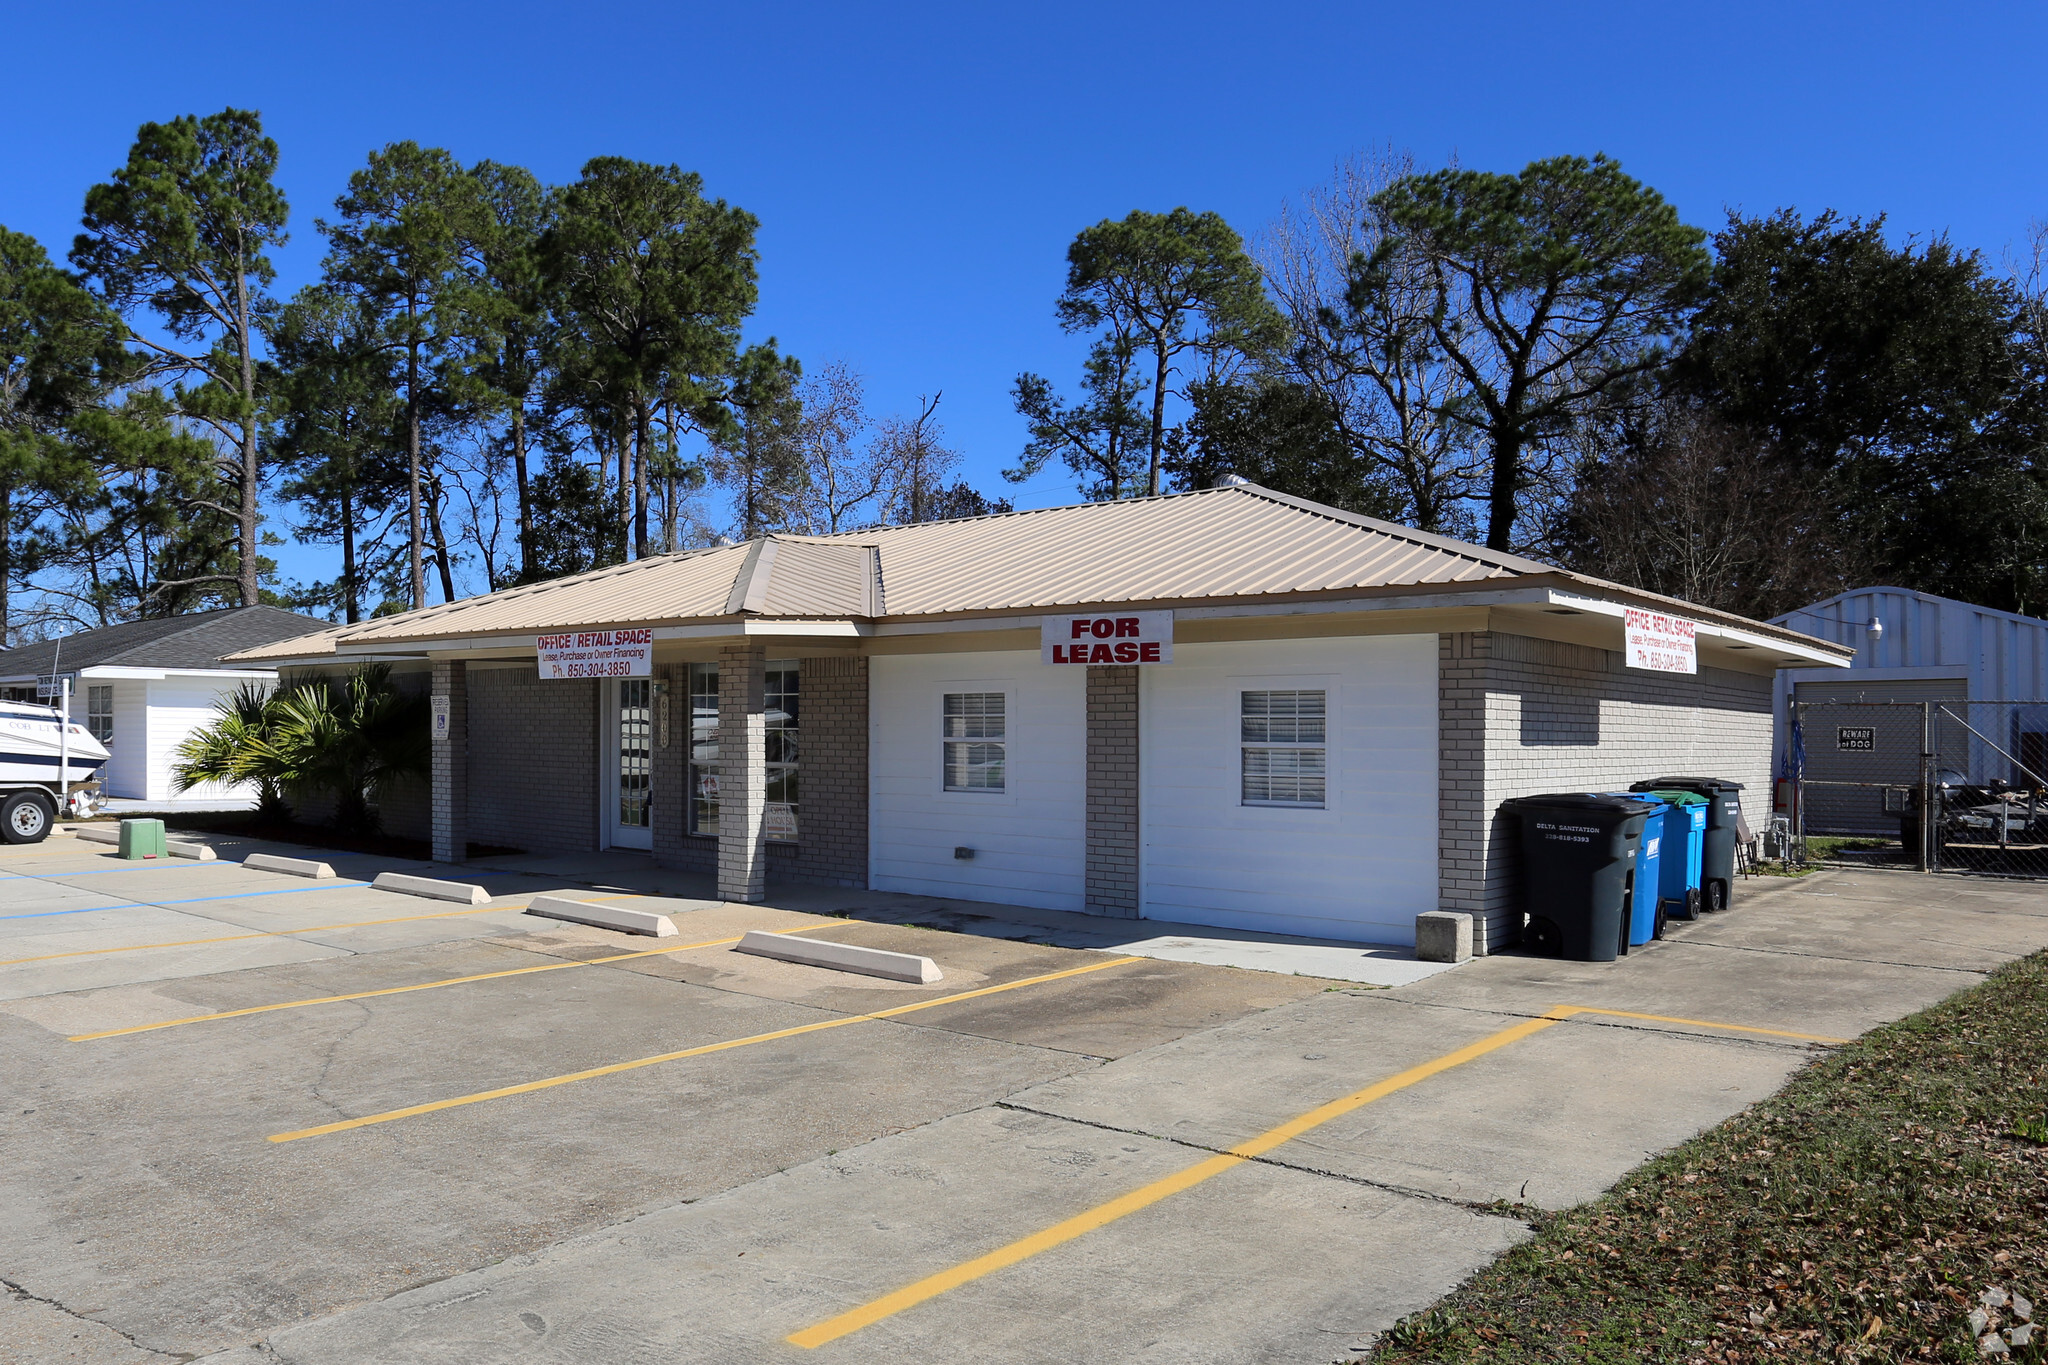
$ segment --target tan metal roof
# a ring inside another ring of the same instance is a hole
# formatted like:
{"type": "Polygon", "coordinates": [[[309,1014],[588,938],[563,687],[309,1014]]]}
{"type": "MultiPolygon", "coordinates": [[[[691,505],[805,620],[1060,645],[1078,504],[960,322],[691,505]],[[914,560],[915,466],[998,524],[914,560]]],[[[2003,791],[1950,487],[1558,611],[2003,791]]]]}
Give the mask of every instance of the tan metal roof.
{"type": "Polygon", "coordinates": [[[1290,593],[1466,582],[1546,570],[1540,565],[1242,485],[1192,493],[876,530],[864,536],[880,549],[885,613],[889,616],[1290,593]]]}
{"type": "MultiPolygon", "coordinates": [[[[1087,504],[814,537],[786,536],[663,556],[379,619],[236,656],[250,661],[330,652],[334,643],[412,645],[438,640],[631,625],[660,625],[764,617],[879,620],[947,614],[1042,610],[1113,603],[1180,602],[1411,587],[1474,585],[1535,575],[1664,603],[1666,599],[1571,574],[1538,562],[1367,518],[1247,484],[1160,497],[1087,504]]],[[[1689,612],[1775,633],[1777,629],[1680,603],[1689,612]]]]}

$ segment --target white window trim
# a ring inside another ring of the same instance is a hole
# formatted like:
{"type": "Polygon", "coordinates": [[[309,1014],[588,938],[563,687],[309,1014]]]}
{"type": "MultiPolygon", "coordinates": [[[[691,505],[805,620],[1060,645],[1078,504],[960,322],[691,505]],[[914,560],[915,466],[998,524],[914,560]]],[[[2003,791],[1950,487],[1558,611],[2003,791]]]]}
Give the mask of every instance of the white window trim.
{"type": "Polygon", "coordinates": [[[1015,678],[1005,679],[961,679],[940,681],[932,687],[929,703],[929,789],[939,800],[981,807],[1017,804],[1023,769],[1017,744],[1019,686],[1015,678]],[[1004,697],[1005,727],[1005,787],[1000,791],[948,789],[945,779],[944,705],[947,694],[996,693],[1004,697]]]}
{"type": "Polygon", "coordinates": [[[1240,819],[1255,825],[1275,823],[1297,828],[1304,824],[1341,824],[1344,806],[1339,745],[1341,713],[1346,695],[1341,675],[1327,673],[1277,674],[1228,675],[1225,720],[1229,742],[1229,787],[1226,806],[1240,819]],[[1242,693],[1249,691],[1293,691],[1318,690],[1325,692],[1325,799],[1323,805],[1249,804],[1242,799],[1242,693]]]}

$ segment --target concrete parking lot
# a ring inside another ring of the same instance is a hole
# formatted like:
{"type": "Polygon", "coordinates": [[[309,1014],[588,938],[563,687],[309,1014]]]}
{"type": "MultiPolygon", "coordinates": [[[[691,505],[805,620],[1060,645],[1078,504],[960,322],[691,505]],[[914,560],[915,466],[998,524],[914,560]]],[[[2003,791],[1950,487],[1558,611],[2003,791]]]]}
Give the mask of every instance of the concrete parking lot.
{"type": "Polygon", "coordinates": [[[1557,1208],[1591,1197],[1640,1161],[1770,1093],[1816,1050],[1937,1000],[2048,940],[2048,900],[2036,886],[1858,871],[1742,886],[1734,909],[1608,966],[1499,955],[1391,988],[1080,947],[964,906],[784,887],[764,906],[720,905],[694,879],[621,859],[463,869],[496,897],[482,909],[394,895],[363,884],[394,862],[322,852],[340,876],[319,883],[243,868],[229,840],[218,863],[122,863],[106,848],[63,837],[0,855],[0,1098],[10,1116],[0,1143],[0,1361],[1194,1360],[1316,1362],[1343,1359],[1527,1233],[1517,1206],[1557,1208]],[[745,929],[782,930],[932,956],[945,978],[928,986],[863,978],[733,952],[745,929]],[[534,919],[521,909],[542,891],[670,912],[681,936],[656,940],[534,919]]]}

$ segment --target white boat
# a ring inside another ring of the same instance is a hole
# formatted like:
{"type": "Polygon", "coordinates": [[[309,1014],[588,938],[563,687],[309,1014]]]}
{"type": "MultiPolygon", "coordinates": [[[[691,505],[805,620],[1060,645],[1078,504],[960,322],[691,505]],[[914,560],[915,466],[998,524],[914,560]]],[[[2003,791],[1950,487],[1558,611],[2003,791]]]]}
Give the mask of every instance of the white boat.
{"type": "Polygon", "coordinates": [[[109,751],[83,726],[72,720],[66,727],[57,709],[16,701],[0,701],[0,789],[32,784],[58,790],[60,761],[64,767],[64,787],[94,779],[110,758],[109,751]]]}

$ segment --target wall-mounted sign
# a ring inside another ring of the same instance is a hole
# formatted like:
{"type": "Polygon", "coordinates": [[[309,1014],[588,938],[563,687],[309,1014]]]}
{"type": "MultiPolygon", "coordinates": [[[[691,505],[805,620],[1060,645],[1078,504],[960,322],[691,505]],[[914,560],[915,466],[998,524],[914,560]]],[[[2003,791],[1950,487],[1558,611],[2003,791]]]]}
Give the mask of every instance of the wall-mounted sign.
{"type": "Polygon", "coordinates": [[[1628,667],[1645,670],[1691,674],[1697,674],[1696,625],[1690,620],[1635,608],[1626,608],[1625,613],[1625,662],[1628,667]]]}
{"type": "Polygon", "coordinates": [[[1047,664],[1167,664],[1172,662],[1173,612],[1169,611],[1135,611],[1066,616],[1042,617],[1041,662],[1047,664]]]}
{"type": "Polygon", "coordinates": [[[651,677],[652,629],[600,630],[537,636],[539,677],[543,680],[642,677],[651,677]]]}
{"type": "Polygon", "coordinates": [[[431,714],[431,738],[435,743],[447,742],[450,736],[450,698],[444,695],[435,695],[430,698],[431,714]]]}
{"type": "Polygon", "coordinates": [[[1875,727],[1844,727],[1838,727],[1837,736],[1837,747],[1839,751],[1852,752],[1875,752],[1875,727]]]}

